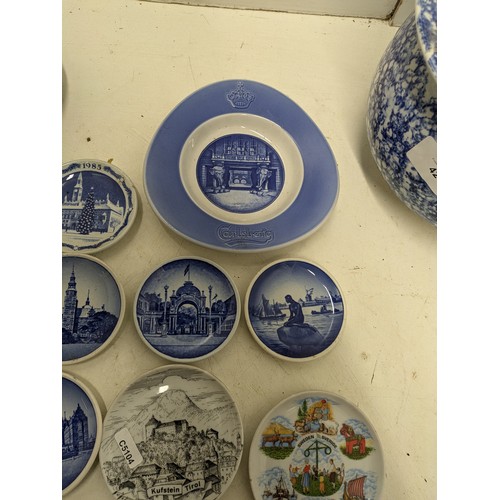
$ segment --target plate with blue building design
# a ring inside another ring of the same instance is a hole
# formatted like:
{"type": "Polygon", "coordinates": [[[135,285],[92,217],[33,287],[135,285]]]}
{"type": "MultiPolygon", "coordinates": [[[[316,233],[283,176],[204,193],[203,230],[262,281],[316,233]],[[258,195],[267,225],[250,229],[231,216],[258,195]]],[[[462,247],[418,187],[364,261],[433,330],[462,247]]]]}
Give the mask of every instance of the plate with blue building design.
{"type": "Polygon", "coordinates": [[[81,482],[92,466],[97,456],[102,436],[102,418],[99,406],[93,394],[80,380],[69,374],[63,372],[62,379],[62,495],[67,494],[81,482]]]}
{"type": "Polygon", "coordinates": [[[153,271],[144,282],[136,295],[134,320],[138,333],[147,346],[161,356],[169,360],[189,362],[203,359],[216,353],[226,345],[235,332],[239,321],[241,307],[238,291],[232,280],[224,270],[213,262],[197,257],[184,257],[167,262],[153,271]]]}
{"type": "Polygon", "coordinates": [[[337,283],[329,273],[315,264],[299,259],[284,259],[270,264],[259,272],[249,287],[245,302],[245,317],[250,331],[259,345],[265,350],[277,358],[292,361],[305,361],[317,358],[329,352],[338,340],[344,323],[344,298],[337,283]]]}
{"type": "Polygon", "coordinates": [[[96,355],[109,345],[119,330],[125,311],[125,297],[123,289],[108,266],[100,260],[90,255],[75,253],[62,255],[62,362],[64,366],[86,360],[96,355]]]}
{"type": "Polygon", "coordinates": [[[243,426],[237,406],[225,386],[211,374],[193,366],[174,364],[155,369],[136,379],[118,396],[105,417],[103,435],[99,455],[101,469],[105,480],[114,498],[125,498],[134,500],[165,498],[193,500],[215,499],[223,495],[231,483],[239,468],[243,449],[243,426]]]}
{"type": "Polygon", "coordinates": [[[90,254],[107,248],[117,242],[128,232],[134,221],[137,210],[137,196],[136,191],[130,179],[118,168],[110,163],[98,160],[76,160],[63,165],[62,176],[62,243],[63,251],[67,252],[76,251],[90,254]]]}
{"type": "Polygon", "coordinates": [[[336,160],[325,138],[312,120],[296,103],[280,92],[264,84],[252,81],[227,80],[204,87],[186,98],[168,115],[155,134],[146,157],[144,173],[145,190],[149,201],[157,216],[171,229],[190,240],[202,245],[220,250],[248,252],[277,248],[301,239],[318,229],[333,208],[337,198],[339,181],[336,160]]]}
{"type": "Polygon", "coordinates": [[[336,394],[316,390],[292,395],[281,402],[268,412],[257,428],[250,447],[249,460],[249,473],[252,492],[256,500],[273,500],[278,498],[296,500],[318,498],[352,500],[378,500],[383,498],[384,463],[381,443],[373,426],[356,406],[336,394]]]}

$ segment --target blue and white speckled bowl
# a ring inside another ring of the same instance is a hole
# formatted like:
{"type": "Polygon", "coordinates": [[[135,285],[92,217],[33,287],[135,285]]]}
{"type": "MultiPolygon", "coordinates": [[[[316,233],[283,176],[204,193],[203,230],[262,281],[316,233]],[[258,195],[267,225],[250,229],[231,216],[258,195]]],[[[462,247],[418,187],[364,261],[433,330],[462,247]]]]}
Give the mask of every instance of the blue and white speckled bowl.
{"type": "MultiPolygon", "coordinates": [[[[430,137],[437,142],[437,11],[436,0],[416,0],[415,14],[410,15],[398,31],[385,52],[378,66],[370,91],[368,103],[367,124],[368,137],[372,153],[383,176],[401,200],[411,209],[432,223],[437,225],[437,189],[429,185],[408,158],[407,154],[410,150],[430,137]]],[[[437,178],[437,164],[434,174],[437,178]]]]}

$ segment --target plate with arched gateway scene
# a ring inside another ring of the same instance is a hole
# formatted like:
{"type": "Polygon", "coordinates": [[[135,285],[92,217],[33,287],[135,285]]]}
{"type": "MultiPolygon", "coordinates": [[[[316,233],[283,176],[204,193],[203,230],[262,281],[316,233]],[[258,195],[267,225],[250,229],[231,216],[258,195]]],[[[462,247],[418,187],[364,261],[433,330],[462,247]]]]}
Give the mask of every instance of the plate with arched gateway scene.
{"type": "Polygon", "coordinates": [[[145,187],[149,202],[160,219],[171,229],[192,241],[216,249],[248,252],[280,247],[304,238],[318,228],[333,208],[338,194],[338,171],[334,156],[325,138],[312,120],[296,103],[280,92],[264,84],[252,81],[227,80],[204,87],[186,98],[169,114],[154,136],[147,154],[144,173],[145,187]]]}
{"type": "Polygon", "coordinates": [[[77,251],[85,253],[94,253],[109,247],[121,239],[128,231],[134,222],[137,210],[137,196],[136,191],[131,181],[122,170],[111,164],[100,160],[85,159],[72,161],[63,165],[62,174],[62,247],[65,252],[77,251]]]}
{"type": "Polygon", "coordinates": [[[215,499],[223,495],[231,483],[239,467],[243,449],[243,427],[236,404],[223,384],[209,373],[194,367],[176,364],[152,370],[131,383],[117,398],[109,410],[104,421],[102,442],[99,455],[101,468],[105,480],[114,498],[131,499],[187,499],[192,500],[215,499]]]}
{"type": "Polygon", "coordinates": [[[343,296],[338,284],[327,271],[315,264],[299,259],[283,259],[270,264],[260,271],[249,286],[245,302],[245,314],[248,327],[258,344],[270,354],[280,359],[291,361],[306,361],[318,358],[331,350],[338,341],[344,324],[345,309],[343,296]]]}
{"type": "Polygon", "coordinates": [[[227,273],[215,263],[198,257],[184,257],[169,261],[155,269],[146,279],[136,294],[134,319],[138,333],[147,346],[156,353],[168,360],[189,362],[198,361],[214,354],[225,347],[236,331],[241,311],[239,295],[235,285],[227,273]]]}
{"type": "Polygon", "coordinates": [[[289,500],[320,498],[351,500],[381,500],[384,474],[384,468],[381,444],[372,425],[359,409],[344,399],[330,392],[312,391],[290,396],[275,407],[264,417],[256,431],[251,444],[249,459],[249,474],[254,498],[258,500],[272,500],[277,498],[289,500]]]}

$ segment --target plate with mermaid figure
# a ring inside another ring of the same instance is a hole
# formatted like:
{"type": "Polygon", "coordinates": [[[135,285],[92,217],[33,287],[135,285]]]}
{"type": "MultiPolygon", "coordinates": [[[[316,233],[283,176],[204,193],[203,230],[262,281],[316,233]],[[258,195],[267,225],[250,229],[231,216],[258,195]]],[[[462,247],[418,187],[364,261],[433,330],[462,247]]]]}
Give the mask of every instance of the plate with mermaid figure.
{"type": "Polygon", "coordinates": [[[150,371],[133,382],[118,396],[105,417],[103,435],[99,456],[101,468],[105,480],[114,498],[191,500],[216,499],[226,491],[238,470],[243,451],[243,430],[242,423],[236,404],[223,384],[216,378],[204,370],[186,365],[169,365],[150,371]]]}
{"type": "Polygon", "coordinates": [[[339,181],[336,161],[327,141],[310,117],[292,100],[280,92],[262,83],[243,80],[228,80],[211,84],[191,94],[166,117],[153,138],[145,162],[144,181],[147,197],[156,214],[168,227],[190,240],[202,245],[220,250],[252,252],[279,247],[306,237],[320,226],[333,208],[337,198],[339,181]]]}
{"type": "Polygon", "coordinates": [[[344,299],[338,284],[328,272],[317,265],[300,259],[283,259],[268,265],[257,274],[247,292],[245,303],[245,314],[248,327],[258,344],[275,357],[291,361],[307,361],[323,355],[330,351],[338,340],[344,323],[344,299]]]}
{"type": "Polygon", "coordinates": [[[249,458],[249,472],[252,491],[256,500],[295,500],[310,499],[314,497],[341,500],[381,500],[384,474],[384,468],[381,444],[372,425],[361,411],[346,400],[332,393],[320,391],[310,391],[290,396],[267,413],[256,430],[251,444],[249,458]]]}

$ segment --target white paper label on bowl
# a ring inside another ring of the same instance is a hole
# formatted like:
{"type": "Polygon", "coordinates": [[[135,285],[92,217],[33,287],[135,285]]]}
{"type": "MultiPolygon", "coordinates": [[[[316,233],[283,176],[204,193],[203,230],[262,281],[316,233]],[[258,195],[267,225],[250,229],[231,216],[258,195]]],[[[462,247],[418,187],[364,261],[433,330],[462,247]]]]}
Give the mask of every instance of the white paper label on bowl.
{"type": "Polygon", "coordinates": [[[116,433],[114,437],[128,465],[131,469],[135,468],[143,462],[143,458],[134,441],[130,433],[127,428],[123,428],[116,433]]]}
{"type": "Polygon", "coordinates": [[[423,179],[429,186],[432,191],[437,195],[437,142],[433,137],[428,136],[406,153],[407,157],[423,179]]]}

